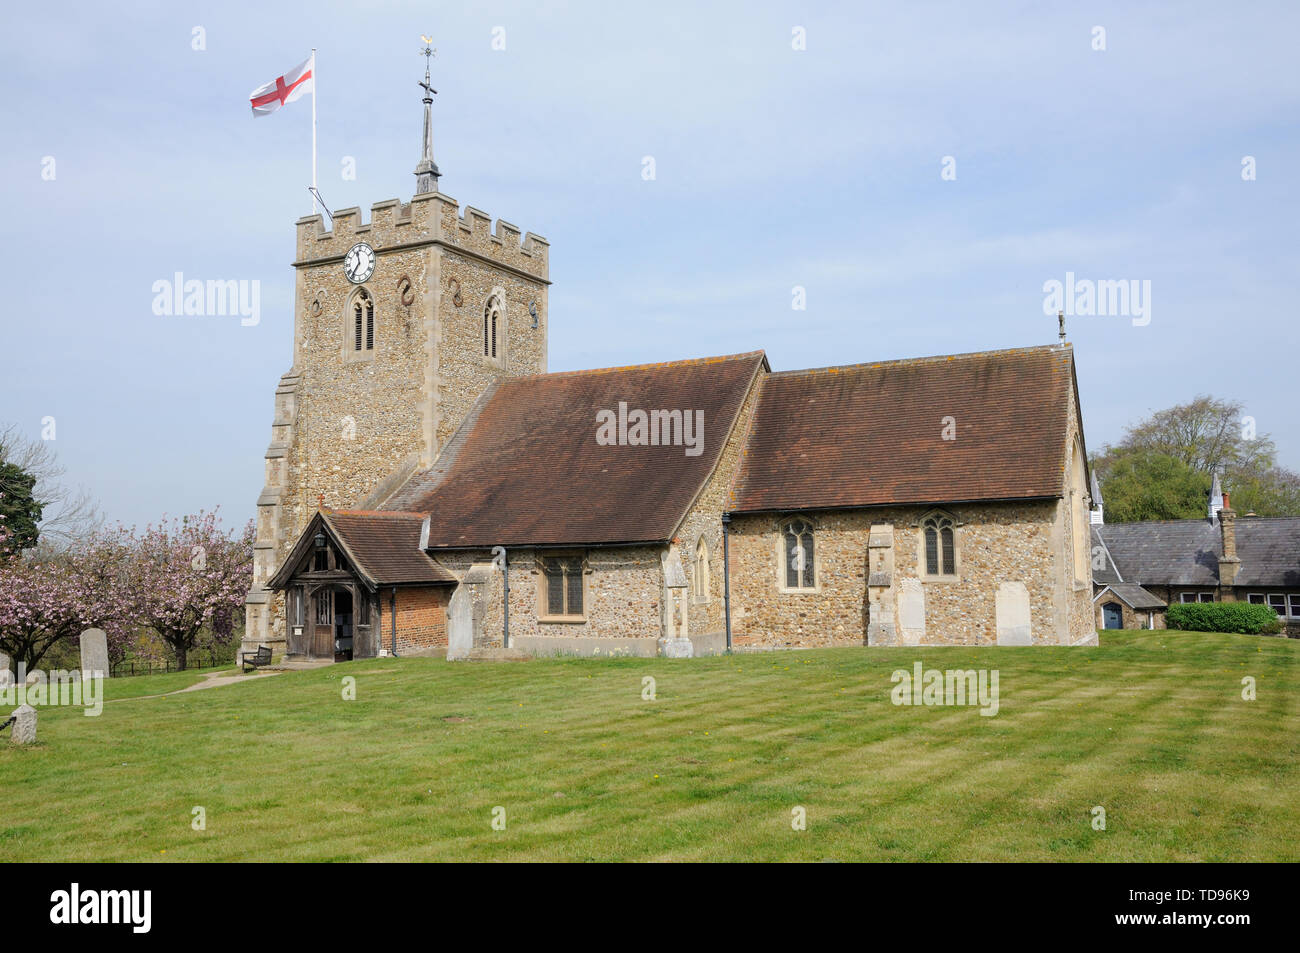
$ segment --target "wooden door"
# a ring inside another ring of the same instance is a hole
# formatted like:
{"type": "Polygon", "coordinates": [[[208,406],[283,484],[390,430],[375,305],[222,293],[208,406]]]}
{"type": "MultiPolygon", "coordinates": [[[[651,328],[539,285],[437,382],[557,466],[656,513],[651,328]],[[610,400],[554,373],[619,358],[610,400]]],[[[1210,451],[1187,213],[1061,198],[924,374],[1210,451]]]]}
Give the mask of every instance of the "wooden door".
{"type": "Polygon", "coordinates": [[[334,658],[334,625],[333,590],[322,590],[315,593],[314,624],[310,656],[317,658],[334,658]]]}
{"type": "Polygon", "coordinates": [[[1114,601],[1103,605],[1104,629],[1120,629],[1123,627],[1122,612],[1120,605],[1114,601]]]}

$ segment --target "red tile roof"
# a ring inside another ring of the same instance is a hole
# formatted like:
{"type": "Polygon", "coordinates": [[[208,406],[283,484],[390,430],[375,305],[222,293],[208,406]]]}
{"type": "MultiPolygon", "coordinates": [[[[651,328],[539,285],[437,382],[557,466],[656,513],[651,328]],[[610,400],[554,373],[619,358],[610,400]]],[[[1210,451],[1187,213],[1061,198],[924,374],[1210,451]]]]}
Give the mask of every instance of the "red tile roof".
{"type": "Polygon", "coordinates": [[[756,374],[767,363],[762,352],[715,358],[504,379],[485,394],[434,469],[417,474],[385,502],[382,507],[430,514],[430,549],[478,548],[499,545],[564,545],[668,541],[713,469],[756,374]],[[621,402],[631,410],[703,411],[703,451],[697,456],[686,456],[683,446],[610,446],[597,443],[597,413],[618,410],[621,402]]]}
{"type": "Polygon", "coordinates": [[[1072,349],[1050,346],[778,373],[764,376],[742,464],[733,485],[732,511],[749,512],[853,507],[907,503],[934,503],[1061,496],[1069,398],[1074,383],[1072,349]],[[955,418],[956,440],[942,440],[946,416],[955,418]]]}
{"type": "Polygon", "coordinates": [[[456,582],[456,577],[423,552],[419,546],[423,521],[423,514],[397,511],[325,510],[322,515],[362,574],[378,585],[393,585],[423,583],[456,582]]]}
{"type": "Polygon", "coordinates": [[[281,589],[288,585],[294,571],[313,544],[313,538],[322,524],[339,543],[358,574],[371,588],[391,585],[456,583],[457,578],[419,548],[423,519],[423,514],[396,511],[322,510],[311,520],[286,559],[267,586],[272,589],[281,589]]]}

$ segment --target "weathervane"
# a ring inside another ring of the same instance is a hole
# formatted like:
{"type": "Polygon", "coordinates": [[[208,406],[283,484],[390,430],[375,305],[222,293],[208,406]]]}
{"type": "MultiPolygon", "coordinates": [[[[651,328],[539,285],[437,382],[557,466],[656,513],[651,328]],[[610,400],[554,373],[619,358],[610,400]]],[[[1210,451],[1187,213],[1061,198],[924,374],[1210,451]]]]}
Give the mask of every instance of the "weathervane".
{"type": "Polygon", "coordinates": [[[431,85],[431,60],[437,51],[431,47],[432,36],[420,35],[426,46],[422,52],[426,59],[426,71],[424,82],[419,84],[425,92],[423,99],[424,107],[424,121],[421,159],[414,172],[417,178],[416,194],[437,192],[440,173],[433,159],[432,125],[431,112],[433,97],[437,92],[431,85]]]}
{"type": "MultiPolygon", "coordinates": [[[[426,73],[424,82],[419,84],[426,92],[426,97],[430,97],[438,92],[430,86],[430,70],[431,58],[435,56],[437,52],[436,48],[431,48],[432,36],[421,35],[421,39],[425,43],[425,47],[422,53],[426,59],[426,73]]],[[[432,102],[431,98],[427,98],[425,102],[432,102]]]]}

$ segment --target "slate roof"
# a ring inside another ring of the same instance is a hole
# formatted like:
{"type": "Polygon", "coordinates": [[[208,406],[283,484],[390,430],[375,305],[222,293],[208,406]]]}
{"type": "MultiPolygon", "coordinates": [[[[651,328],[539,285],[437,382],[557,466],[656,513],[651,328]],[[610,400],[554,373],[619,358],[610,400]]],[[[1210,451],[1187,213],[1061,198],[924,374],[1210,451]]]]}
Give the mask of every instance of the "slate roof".
{"type": "MultiPolygon", "coordinates": [[[[1218,585],[1218,561],[1222,548],[1220,524],[1205,519],[1129,523],[1110,523],[1093,527],[1094,544],[1103,544],[1110,557],[1106,570],[1094,570],[1094,582],[1102,584],[1118,581],[1150,585],[1198,586],[1213,587],[1218,585]]],[[[1300,517],[1266,518],[1237,516],[1235,523],[1238,557],[1241,561],[1235,585],[1239,587],[1265,586],[1300,587],[1300,517]]]]}
{"type": "Polygon", "coordinates": [[[1236,523],[1237,553],[1241,563],[1236,582],[1236,586],[1274,585],[1300,587],[1300,517],[1266,518],[1237,516],[1236,523]]]}
{"type": "Polygon", "coordinates": [[[1070,394],[1074,386],[1072,348],[1049,346],[778,373],[764,376],[742,465],[733,487],[732,511],[752,512],[1055,497],[1062,495],[1070,394]],[[941,439],[946,416],[955,418],[956,440],[941,439]]]}
{"type": "Polygon", "coordinates": [[[1129,583],[1112,583],[1106,588],[1134,610],[1167,608],[1167,603],[1137,584],[1129,583]]]}
{"type": "Polygon", "coordinates": [[[663,542],[669,540],[713,470],[756,375],[768,365],[762,351],[724,357],[503,379],[485,393],[433,468],[416,474],[379,507],[429,514],[429,547],[439,549],[663,542]],[[621,402],[628,409],[702,411],[704,424],[702,453],[688,457],[683,446],[603,445],[597,442],[597,413],[607,410],[617,413],[621,402]]]}
{"type": "Polygon", "coordinates": [[[1094,527],[1094,532],[1103,542],[1112,559],[1115,570],[1124,581],[1142,584],[1201,586],[1216,586],[1218,582],[1218,562],[1221,546],[1218,526],[1205,519],[1106,524],[1094,527]]]}

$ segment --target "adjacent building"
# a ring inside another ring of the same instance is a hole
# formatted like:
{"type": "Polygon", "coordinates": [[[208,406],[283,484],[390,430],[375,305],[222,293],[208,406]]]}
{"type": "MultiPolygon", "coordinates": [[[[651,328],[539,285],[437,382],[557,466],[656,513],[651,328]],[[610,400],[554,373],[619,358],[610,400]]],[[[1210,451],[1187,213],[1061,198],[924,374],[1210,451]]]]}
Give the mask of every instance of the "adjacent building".
{"type": "Polygon", "coordinates": [[[1094,491],[1095,505],[1093,528],[1096,623],[1099,628],[1165,628],[1165,611],[1170,603],[1239,601],[1271,606],[1283,621],[1285,634],[1300,638],[1300,517],[1266,518],[1235,514],[1216,474],[1205,519],[1106,524],[1099,492],[1094,491]]]}

